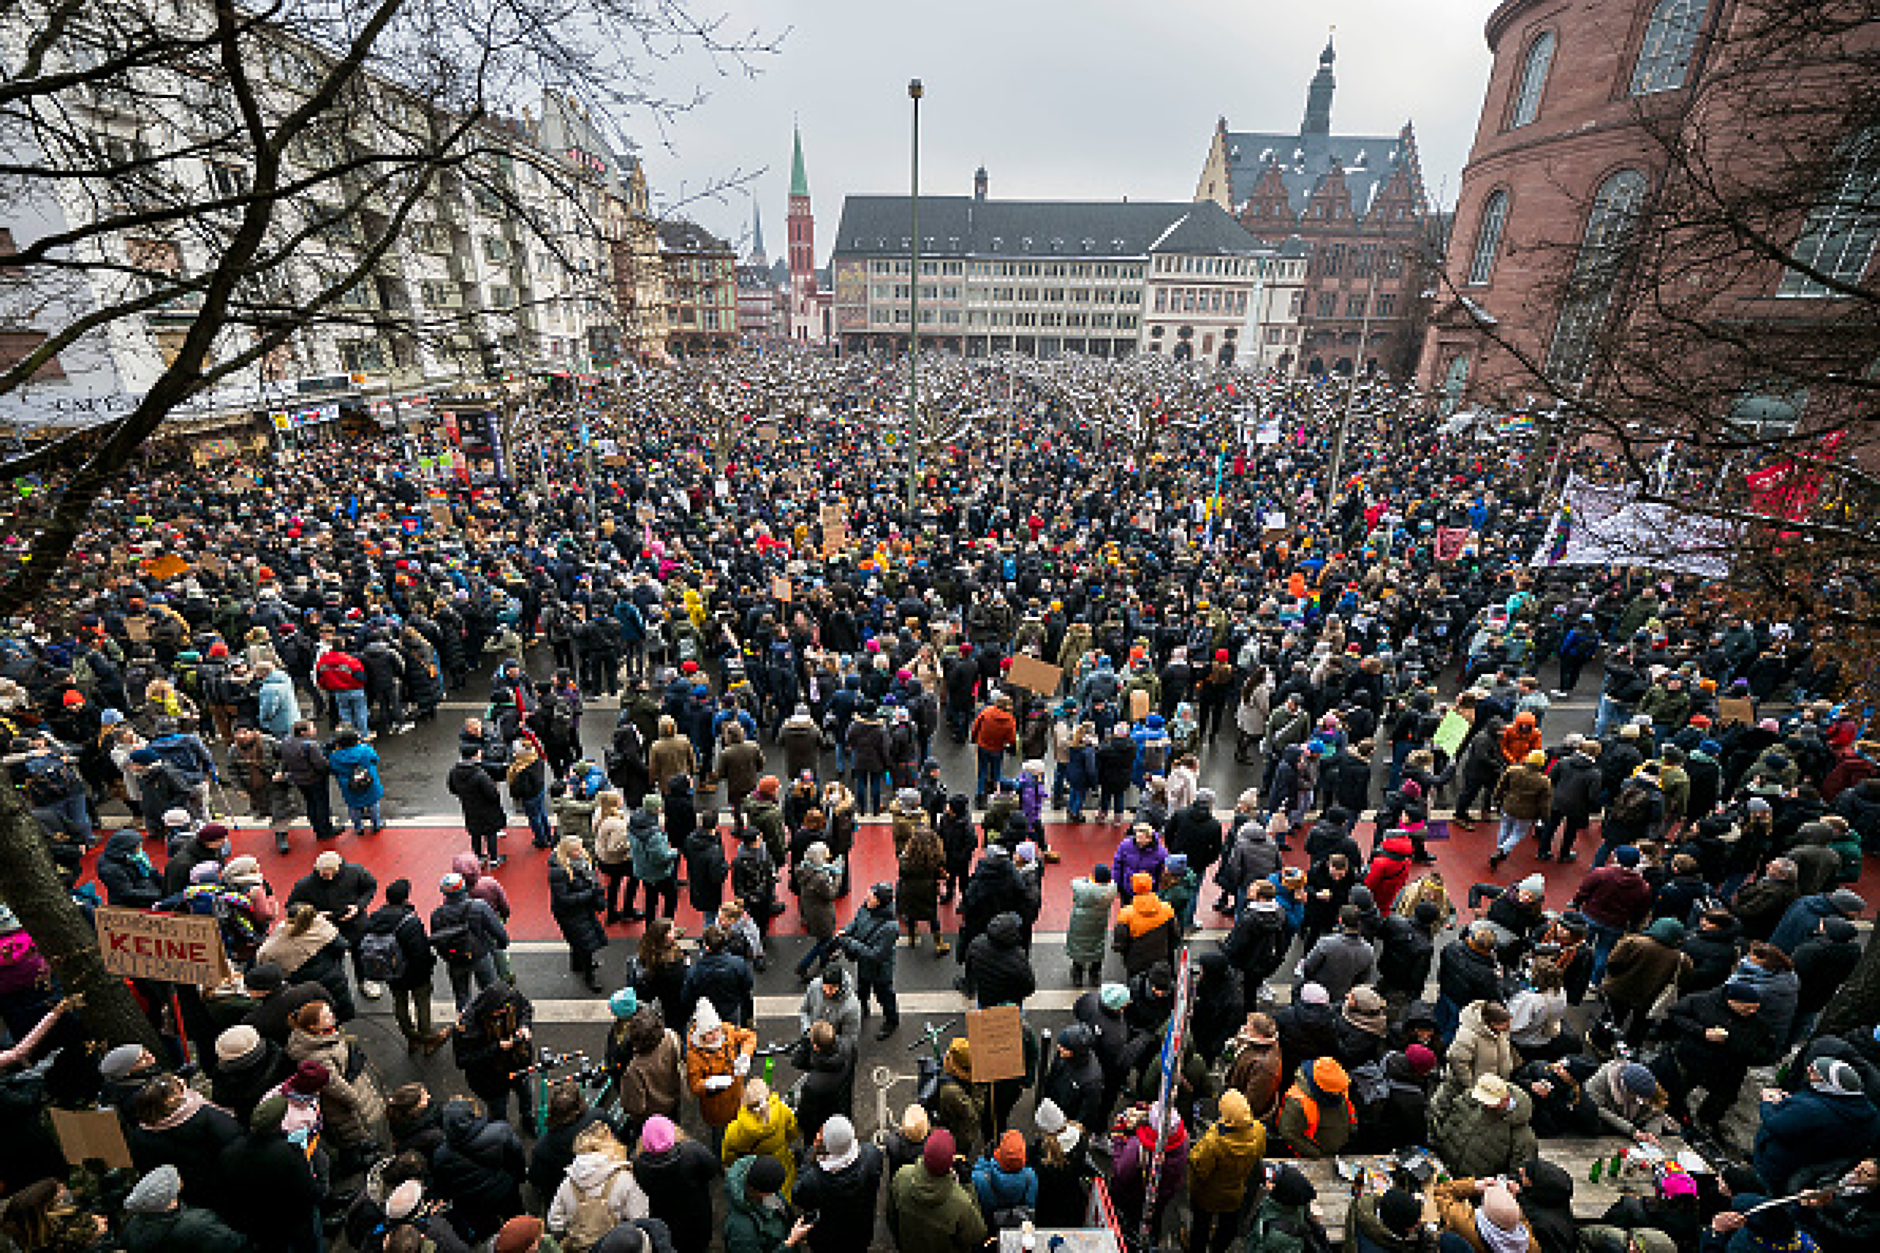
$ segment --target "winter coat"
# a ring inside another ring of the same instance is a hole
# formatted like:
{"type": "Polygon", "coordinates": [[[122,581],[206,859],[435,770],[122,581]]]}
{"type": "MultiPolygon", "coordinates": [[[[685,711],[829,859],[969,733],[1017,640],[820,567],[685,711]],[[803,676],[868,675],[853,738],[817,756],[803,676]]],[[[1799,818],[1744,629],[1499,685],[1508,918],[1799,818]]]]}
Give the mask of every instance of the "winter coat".
{"type": "Polygon", "coordinates": [[[106,902],[115,908],[146,909],[154,905],[165,896],[162,877],[144,853],[142,833],[135,828],[127,827],[114,832],[108,839],[96,862],[96,875],[106,890],[106,902]]]}
{"type": "Polygon", "coordinates": [[[697,775],[698,771],[698,759],[691,740],[682,734],[659,738],[651,745],[647,755],[647,768],[651,790],[663,795],[670,779],[677,774],[697,775]]]}
{"type": "Polygon", "coordinates": [[[1231,1128],[1217,1121],[1190,1149],[1188,1162],[1190,1202],[1196,1208],[1218,1216],[1238,1213],[1245,1195],[1250,1174],[1258,1168],[1265,1154],[1267,1140],[1264,1126],[1257,1119],[1244,1126],[1231,1128]]]}
{"type": "Polygon", "coordinates": [[[1649,1007],[1662,990],[1689,968],[1689,959],[1680,950],[1644,934],[1631,934],[1620,939],[1609,955],[1602,991],[1608,1001],[1641,1008],[1649,1007]]]}
{"type": "Polygon", "coordinates": [[[1469,1099],[1468,1094],[1482,1075],[1492,1073],[1506,1079],[1514,1070],[1513,1048],[1507,1033],[1494,1031],[1487,1026],[1483,1017],[1484,1002],[1478,1001],[1466,1006],[1461,1012],[1457,1031],[1445,1053],[1445,1076],[1436,1100],[1436,1111],[1440,1117],[1451,1102],[1469,1099]]]}
{"type": "Polygon", "coordinates": [[[219,1206],[228,1195],[221,1169],[224,1151],[232,1144],[239,1143],[244,1130],[228,1111],[201,1101],[186,1117],[170,1125],[154,1128],[131,1122],[125,1129],[126,1144],[138,1172],[147,1172],[167,1163],[176,1168],[189,1195],[205,1203],[219,1206]]]}
{"type": "Polygon", "coordinates": [[[678,858],[658,817],[640,808],[628,816],[628,831],[633,877],[649,883],[662,883],[673,877],[678,858]]]}
{"type": "Polygon", "coordinates": [[[547,1210],[546,1224],[550,1232],[561,1236],[569,1230],[581,1200],[604,1198],[607,1209],[616,1224],[646,1217],[650,1212],[649,1200],[636,1180],[632,1166],[605,1153],[578,1154],[570,1164],[547,1210]]]}
{"type": "Polygon", "coordinates": [[[431,983],[436,959],[422,923],[412,906],[387,904],[374,911],[366,920],[365,932],[369,934],[386,934],[394,936],[404,957],[404,973],[386,981],[393,989],[412,990],[428,988],[431,983]]]}
{"type": "Polygon", "coordinates": [[[635,1159],[634,1170],[641,1187],[647,1196],[651,1216],[664,1222],[670,1230],[673,1246],[682,1253],[695,1253],[708,1247],[714,1235],[711,1181],[721,1173],[721,1164],[708,1147],[694,1140],[682,1139],[663,1153],[653,1154],[641,1151],[635,1159]]]}
{"type": "Polygon", "coordinates": [[[377,1079],[357,1040],[341,1031],[319,1036],[295,1027],[290,1033],[285,1054],[296,1063],[309,1060],[322,1064],[330,1076],[320,1098],[326,1133],[342,1146],[356,1146],[385,1139],[385,1104],[377,1079]]]}
{"type": "Polygon", "coordinates": [[[275,668],[259,685],[257,691],[258,703],[257,722],[264,734],[278,741],[285,741],[291,736],[293,725],[302,717],[291,676],[284,670],[275,668]]]}
{"type": "MultiPolygon", "coordinates": [[[[1432,1191],[1437,1213],[1440,1232],[1455,1235],[1467,1244],[1472,1253],[1499,1253],[1487,1246],[1477,1227],[1477,1208],[1475,1203],[1479,1198],[1477,1182],[1472,1178],[1463,1177],[1437,1183],[1432,1191]]],[[[1528,1228],[1525,1253],[1542,1253],[1531,1224],[1523,1223],[1528,1228]]]]}
{"type": "Polygon", "coordinates": [[[302,903],[310,904],[331,920],[340,933],[353,945],[364,932],[368,910],[377,890],[376,878],[359,863],[345,862],[330,879],[313,872],[296,881],[286,900],[284,912],[290,914],[302,903]],[[342,919],[349,907],[353,912],[351,917],[342,919]]]}
{"type": "Polygon", "coordinates": [[[1744,1019],[1728,1009],[1721,988],[1681,997],[1670,1006],[1665,1020],[1676,1036],[1674,1047],[1680,1067],[1688,1074],[1738,1075],[1748,1066],[1757,1064],[1768,1054],[1775,1041],[1761,1011],[1744,1019]],[[1710,1027],[1722,1027],[1728,1032],[1725,1041],[1710,1042],[1704,1034],[1710,1027]]]}
{"type": "Polygon", "coordinates": [[[1276,1140],[1296,1157],[1314,1159],[1329,1157],[1340,1152],[1349,1141],[1353,1128],[1353,1111],[1347,1096],[1327,1094],[1316,1090],[1310,1082],[1311,1064],[1309,1060],[1297,1068],[1294,1086],[1283,1097],[1275,1128],[1276,1140]]]}
{"type": "Polygon", "coordinates": [[[836,872],[832,863],[820,866],[805,862],[796,868],[796,885],[798,890],[799,912],[805,932],[814,939],[826,939],[835,933],[837,923],[834,905],[840,885],[840,877],[836,872]]]}
{"type": "Polygon", "coordinates": [[[840,933],[839,944],[842,952],[856,963],[857,977],[879,987],[893,987],[899,927],[892,900],[871,908],[863,907],[840,933]]]}
{"type": "Polygon", "coordinates": [[[745,1002],[752,990],[751,963],[734,952],[705,953],[692,963],[684,979],[681,995],[685,1018],[690,1021],[700,1000],[710,1000],[724,1022],[737,1023],[744,1020],[745,1002]]]}
{"type": "Polygon", "coordinates": [[[1435,957],[1434,941],[1427,930],[1413,920],[1394,913],[1384,919],[1379,931],[1377,970],[1377,987],[1382,992],[1400,992],[1413,997],[1422,995],[1427,984],[1431,965],[1435,957]]]}
{"type": "Polygon", "coordinates": [[[1598,763],[1585,753],[1576,751],[1560,757],[1553,765],[1551,802],[1553,811],[1571,817],[1585,819],[1598,809],[1603,779],[1598,763]]]}
{"type": "Polygon", "coordinates": [[[983,933],[973,939],[966,954],[965,971],[968,984],[981,1007],[1010,1004],[1019,1005],[1036,990],[1036,978],[1024,948],[1020,917],[1016,913],[1006,912],[993,917],[983,933]]]}
{"type": "Polygon", "coordinates": [[[945,871],[945,853],[937,835],[928,823],[924,811],[914,815],[914,830],[898,854],[896,894],[901,916],[911,923],[938,921],[939,882],[945,871]]]}
{"type": "Polygon", "coordinates": [[[1131,893],[1133,876],[1138,873],[1150,874],[1153,883],[1159,885],[1168,853],[1159,838],[1146,849],[1139,846],[1133,838],[1126,836],[1118,846],[1113,856],[1112,867],[1113,882],[1120,893],[1131,893]]]}
{"type": "Polygon", "coordinates": [[[1806,1168],[1855,1156],[1880,1132],[1880,1116],[1868,1094],[1838,1095],[1805,1087],[1778,1102],[1765,1100],[1760,1103],[1760,1124],[1754,1139],[1753,1166],[1774,1191],[1784,1194],[1793,1175],[1806,1168]]]}
{"type": "Polygon", "coordinates": [[[1606,864],[1589,872],[1574,895],[1572,904],[1591,920],[1610,927],[1627,929],[1643,918],[1649,909],[1652,893],[1650,885],[1639,872],[1615,863],[1606,864]]]}
{"type": "Polygon", "coordinates": [[[1543,772],[1523,764],[1517,764],[1510,767],[1503,773],[1494,790],[1493,801],[1505,816],[1516,819],[1537,820],[1547,817],[1552,807],[1552,783],[1543,772]]]}
{"type": "Polygon", "coordinates": [[[1372,860],[1364,875],[1364,885],[1370,890],[1375,901],[1384,909],[1389,909],[1411,876],[1413,865],[1414,845],[1407,835],[1398,834],[1387,837],[1372,860]]]}
{"type": "Polygon", "coordinates": [[[1295,991],[1309,981],[1325,987],[1332,1005],[1342,1004],[1346,994],[1356,985],[1372,983],[1377,978],[1376,950],[1358,934],[1337,931],[1320,938],[1303,960],[1295,991]]]}
{"type": "Polygon", "coordinates": [[[1512,1175],[1536,1155],[1539,1142],[1530,1125],[1533,1113],[1533,1102],[1527,1093],[1512,1087],[1513,1109],[1505,1111],[1492,1109],[1466,1094],[1452,1102],[1435,1117],[1433,1143],[1446,1166],[1459,1176],[1512,1175]]]}
{"type": "Polygon", "coordinates": [[[736,1059],[756,1048],[755,1032],[730,1025],[728,1020],[723,1030],[725,1039],[718,1048],[707,1050],[688,1042],[685,1058],[687,1083],[697,1103],[700,1116],[707,1126],[725,1127],[736,1117],[742,1102],[743,1084],[735,1074],[736,1059]],[[706,1087],[707,1081],[723,1076],[732,1078],[730,1085],[714,1092],[706,1087]]]}
{"type": "Polygon", "coordinates": [[[734,1118],[725,1130],[721,1150],[721,1160],[728,1165],[744,1157],[767,1156],[777,1160],[784,1168],[786,1176],[780,1193],[788,1200],[792,1195],[796,1177],[796,1156],[791,1146],[801,1138],[794,1111],[773,1093],[761,1111],[752,1110],[747,1104],[740,1104],[734,1118]]]}
{"type": "Polygon", "coordinates": [[[221,1216],[250,1239],[257,1249],[279,1248],[281,1232],[311,1231],[327,1186],[316,1176],[304,1151],[277,1132],[253,1132],[229,1144],[220,1155],[219,1170],[226,1197],[219,1210],[221,1216]]]}
{"type": "Polygon", "coordinates": [[[601,925],[599,914],[606,903],[606,893],[597,880],[591,863],[578,862],[565,866],[560,855],[549,857],[548,880],[551,912],[569,947],[577,953],[592,954],[607,946],[608,938],[601,925]]]}
{"type": "Polygon", "coordinates": [[[506,1121],[492,1120],[476,1112],[471,1102],[459,1099],[448,1101],[441,1116],[445,1142],[431,1155],[432,1192],[451,1203],[454,1217],[462,1217],[462,1227],[479,1233],[497,1230],[503,1222],[523,1211],[519,1186],[526,1173],[526,1159],[519,1137],[506,1121]]]}
{"type": "Polygon", "coordinates": [[[336,749],[327,755],[330,772],[338,785],[341,798],[348,807],[361,808],[375,804],[383,799],[384,791],[381,777],[379,756],[371,746],[362,744],[336,749]],[[354,788],[352,782],[354,772],[363,766],[371,780],[365,788],[354,788]]]}
{"type": "Polygon", "coordinates": [[[1243,891],[1281,869],[1281,852],[1267,835],[1263,824],[1256,817],[1248,816],[1240,823],[1231,846],[1224,855],[1216,874],[1217,883],[1226,891],[1243,891]]]}
{"type": "Polygon", "coordinates": [[[1443,945],[1437,959],[1439,994],[1458,1007],[1482,1000],[1494,1000],[1500,997],[1500,971],[1494,954],[1478,952],[1463,940],[1443,945]]]}
{"type": "Polygon", "coordinates": [[[898,1170],[889,1185],[885,1220],[898,1253],[973,1253],[981,1247],[988,1231],[978,1203],[951,1171],[935,1176],[917,1161],[898,1170]]]}
{"type": "Polygon", "coordinates": [[[1348,1209],[1343,1247],[1345,1253],[1436,1253],[1435,1237],[1420,1224],[1416,1225],[1408,1236],[1400,1236],[1385,1226],[1377,1214],[1378,1195],[1368,1194],[1353,1199],[1348,1209]]]}
{"type": "Polygon", "coordinates": [[[1071,963],[1079,965],[1101,966],[1105,956],[1110,927],[1110,915],[1117,897],[1117,889],[1114,883],[1101,884],[1081,876],[1071,882],[1071,911],[1066,925],[1065,944],[1066,953],[1071,963]]]}
{"type": "Polygon", "coordinates": [[[247,1237],[231,1228],[212,1210],[183,1204],[167,1211],[151,1212],[127,1212],[119,1229],[119,1237],[127,1253],[246,1253],[251,1247],[247,1237]]]}
{"type": "Polygon", "coordinates": [[[1799,989],[1797,1011],[1802,1014],[1819,1013],[1842,983],[1850,976],[1860,960],[1862,949],[1856,938],[1853,925],[1844,919],[1828,922],[1829,934],[1816,936],[1804,942],[1794,951],[1793,958],[1799,989]]]}
{"type": "Polygon", "coordinates": [[[871,1143],[859,1143],[855,1160],[833,1170],[814,1157],[808,1158],[796,1184],[794,1201],[801,1210],[817,1212],[820,1216],[807,1241],[811,1253],[855,1253],[871,1244],[884,1172],[883,1152],[871,1143]]]}
{"type": "Polygon", "coordinates": [[[1732,917],[1728,927],[1714,931],[1700,926],[1688,932],[1680,948],[1693,963],[1680,982],[1681,989],[1687,993],[1707,990],[1721,986],[1740,958],[1741,927],[1732,917]]]}

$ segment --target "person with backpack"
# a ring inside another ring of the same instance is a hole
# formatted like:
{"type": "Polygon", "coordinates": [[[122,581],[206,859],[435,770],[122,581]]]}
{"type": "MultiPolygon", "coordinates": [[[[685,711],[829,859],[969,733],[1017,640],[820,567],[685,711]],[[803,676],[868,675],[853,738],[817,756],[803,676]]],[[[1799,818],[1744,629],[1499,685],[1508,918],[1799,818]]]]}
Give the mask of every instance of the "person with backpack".
{"type": "Polygon", "coordinates": [[[315,725],[311,720],[301,719],[294,723],[291,735],[281,743],[280,768],[289,783],[299,790],[309,823],[317,841],[329,841],[338,837],[332,819],[331,770],[323,748],[316,737],[315,725]]]}
{"type": "Polygon", "coordinates": [[[1023,1134],[1016,1130],[1006,1130],[991,1154],[973,1163],[972,1178],[974,1191],[989,1230],[994,1232],[1020,1227],[1033,1221],[1037,1211],[1038,1181],[1036,1172],[1027,1166],[1027,1150],[1023,1134]]]}
{"type": "Polygon", "coordinates": [[[554,846],[554,836],[548,812],[548,769],[532,743],[521,739],[513,746],[513,756],[505,775],[511,799],[523,810],[532,834],[532,845],[538,849],[548,849],[554,846]]]}
{"type": "Polygon", "coordinates": [[[342,723],[332,747],[326,753],[331,773],[338,783],[341,799],[346,806],[354,833],[362,837],[369,833],[376,834],[384,830],[380,807],[384,794],[378,752],[363,740],[361,731],[342,723]]]}
{"type": "Polygon", "coordinates": [[[621,1143],[606,1122],[600,1120],[584,1129],[574,1139],[575,1156],[549,1203],[545,1222],[565,1253],[591,1253],[616,1226],[645,1218],[651,1213],[648,1198],[636,1179],[626,1146],[621,1143]]]}
{"type": "Polygon", "coordinates": [[[447,789],[458,798],[473,852],[480,857],[487,858],[492,868],[502,865],[508,859],[499,850],[499,841],[509,818],[497,783],[482,763],[483,744],[459,740],[459,760],[452,767],[447,777],[447,789]]]}
{"type": "Polygon", "coordinates": [[[410,903],[411,883],[402,877],[385,886],[384,903],[368,917],[356,951],[361,975],[390,989],[395,1019],[412,1055],[431,1056],[449,1039],[449,1032],[433,1029],[431,999],[436,958],[421,920],[410,903]]]}
{"type": "Polygon", "coordinates": [[[95,834],[86,789],[73,760],[44,732],[30,736],[27,757],[14,768],[14,780],[21,785],[34,815],[44,829],[56,860],[72,864],[81,861],[95,834]]]}
{"type": "Polygon", "coordinates": [[[327,850],[316,856],[313,872],[297,881],[287,897],[286,906],[289,912],[302,903],[311,904],[336,928],[347,943],[362,995],[370,1000],[383,995],[384,985],[366,974],[360,962],[360,942],[366,931],[367,914],[377,890],[376,879],[363,865],[345,862],[338,852],[327,850]]]}
{"type": "Polygon", "coordinates": [[[496,951],[508,946],[509,938],[500,918],[488,903],[471,895],[463,875],[454,871],[443,876],[438,887],[445,900],[432,912],[429,922],[431,948],[446,967],[459,1013],[470,1003],[472,979],[479,990],[487,990],[497,982],[496,951]]]}
{"type": "Polygon", "coordinates": [[[1665,812],[1665,803],[1657,775],[1648,762],[1625,780],[1607,807],[1601,825],[1601,841],[1592,862],[1595,868],[1604,866],[1618,848],[1649,840],[1665,812]]]}

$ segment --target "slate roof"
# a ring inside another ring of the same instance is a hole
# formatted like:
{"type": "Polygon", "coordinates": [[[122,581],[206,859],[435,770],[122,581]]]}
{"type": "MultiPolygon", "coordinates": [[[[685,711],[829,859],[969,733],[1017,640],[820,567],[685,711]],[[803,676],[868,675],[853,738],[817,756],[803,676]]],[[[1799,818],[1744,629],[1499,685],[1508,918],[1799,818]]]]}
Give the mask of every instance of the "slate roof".
{"type": "Polygon", "coordinates": [[[703,252],[732,253],[730,245],[696,224],[681,220],[659,222],[657,229],[660,251],[692,253],[703,252]]]}
{"type": "Polygon", "coordinates": [[[1311,195],[1335,163],[1342,167],[1354,212],[1364,215],[1376,194],[1400,166],[1414,161],[1414,150],[1401,135],[1371,136],[1230,132],[1225,135],[1230,200],[1237,208],[1246,202],[1270,162],[1278,167],[1295,217],[1304,214],[1311,195]]]}
{"type": "MultiPolygon", "coordinates": [[[[1158,252],[1216,255],[1252,255],[1264,251],[1259,242],[1214,202],[1091,202],[976,199],[970,196],[923,196],[919,204],[922,257],[1104,258],[1139,257],[1158,252]]],[[[832,253],[842,256],[906,256],[910,245],[910,200],[906,195],[853,195],[846,197],[832,253]]]]}

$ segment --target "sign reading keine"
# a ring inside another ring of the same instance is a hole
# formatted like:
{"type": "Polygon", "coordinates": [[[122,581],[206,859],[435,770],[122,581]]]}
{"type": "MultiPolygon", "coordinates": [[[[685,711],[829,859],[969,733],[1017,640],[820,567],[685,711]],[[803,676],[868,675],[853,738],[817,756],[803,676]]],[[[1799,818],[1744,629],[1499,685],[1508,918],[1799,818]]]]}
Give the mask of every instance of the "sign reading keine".
{"type": "Polygon", "coordinates": [[[213,916],[169,915],[106,907],[96,911],[96,927],[105,968],[110,972],[130,977],[198,985],[218,984],[228,973],[216,920],[213,916]]]}

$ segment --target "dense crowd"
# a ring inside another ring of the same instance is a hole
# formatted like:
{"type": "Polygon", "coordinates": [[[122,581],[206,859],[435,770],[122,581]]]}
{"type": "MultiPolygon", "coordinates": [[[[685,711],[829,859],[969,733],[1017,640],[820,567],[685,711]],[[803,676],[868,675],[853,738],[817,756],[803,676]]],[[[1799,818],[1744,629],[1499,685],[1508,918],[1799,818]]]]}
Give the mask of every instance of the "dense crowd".
{"type": "Polygon", "coordinates": [[[214,917],[232,972],[213,986],[133,983],[148,1040],[101,1039],[16,914],[0,915],[3,1249],[384,1250],[839,1253],[886,1238],[905,1253],[965,1253],[1006,1232],[1083,1226],[1100,1177],[1122,1228],[1203,1253],[1323,1250],[1313,1162],[1427,1149],[1442,1171],[1423,1193],[1404,1172],[1353,1198],[1341,1237],[1352,1253],[1853,1253],[1880,1240],[1880,1027],[1858,993],[1862,857],[1880,849],[1880,759],[1822,628],[1740,615],[1718,586],[1653,572],[1535,567],[1549,473],[1518,445],[1450,441],[1397,390],[1142,363],[933,363],[913,511],[892,367],[782,355],[685,365],[538,418],[537,440],[506,480],[419,480],[401,443],[313,447],[235,475],[153,466],[115,488],[75,553],[71,596],[0,638],[0,720],[10,769],[74,902],[214,917]],[[1061,1028],[1025,1010],[1023,1076],[976,1082],[968,1039],[937,1037],[915,1101],[872,1137],[855,1095],[859,1049],[901,1031],[896,970],[922,943],[975,1006],[1025,1006],[1040,993],[1040,945],[1062,945],[1076,999],[1061,1028]],[[462,808],[463,840],[436,850],[436,909],[328,845],[386,824],[381,749],[455,698],[483,703],[437,770],[462,808]],[[612,1018],[591,1070],[559,1077],[509,953],[507,875],[542,872],[569,961],[612,1018]],[[1632,1146],[1632,1192],[1598,1216],[1577,1215],[1558,1144],[1604,1136],[1632,1146]],[[230,840],[236,810],[290,848],[302,823],[321,850],[309,875],[279,886],[230,840]],[[55,1112],[112,1110],[132,1166],[70,1160],[55,1112]],[[385,998],[423,1081],[394,1084],[347,1024],[385,998]],[[1065,823],[1107,823],[1114,852],[1085,868],[1052,848],[1065,823]],[[1591,733],[1554,734],[1549,717],[1597,674],[1591,733]],[[792,915],[808,938],[789,976],[769,973],[773,923],[792,915]],[[801,991],[797,1020],[759,1035],[758,989],[801,991]],[[1479,882],[1446,883],[1430,850],[1441,839],[1479,862],[1479,882]],[[602,980],[598,955],[623,937],[634,946],[624,987],[602,980]],[[942,736],[971,749],[972,789],[948,786],[942,736]],[[892,846],[894,877],[851,882],[859,852],[892,846]],[[606,744],[582,742],[583,711],[618,709],[606,744]],[[513,814],[543,855],[505,864],[513,814]],[[706,923],[694,943],[674,923],[681,895],[706,923]],[[1528,840],[1546,873],[1500,871],[1528,840]],[[1048,900],[1068,907],[1063,935],[1037,928],[1048,900]],[[448,985],[458,1018],[434,1023],[431,995],[448,985]]]}

